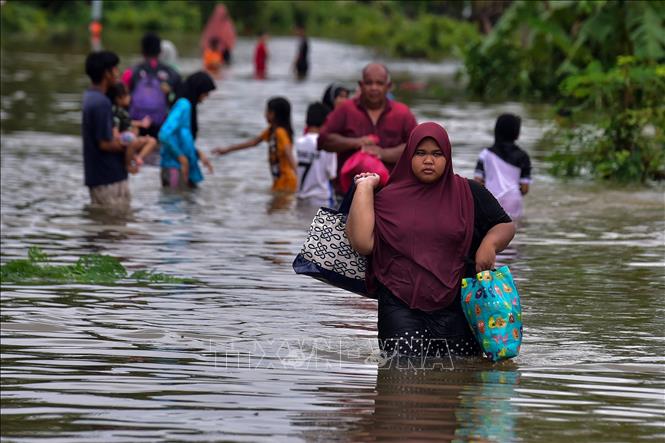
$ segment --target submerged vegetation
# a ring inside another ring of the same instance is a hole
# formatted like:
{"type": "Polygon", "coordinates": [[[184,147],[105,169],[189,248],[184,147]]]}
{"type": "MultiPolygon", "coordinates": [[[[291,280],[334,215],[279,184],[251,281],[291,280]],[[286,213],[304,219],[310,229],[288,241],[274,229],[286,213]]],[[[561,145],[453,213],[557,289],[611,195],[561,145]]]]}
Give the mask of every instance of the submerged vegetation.
{"type": "Polygon", "coordinates": [[[29,247],[28,258],[10,261],[0,267],[0,279],[3,283],[12,282],[16,283],[33,282],[87,283],[98,284],[107,284],[126,279],[134,280],[140,283],[156,283],[189,284],[198,283],[196,279],[178,277],[143,270],[134,272],[130,275],[118,259],[105,255],[91,254],[80,257],[75,264],[67,265],[59,265],[51,264],[50,257],[37,247],[29,247]]]}

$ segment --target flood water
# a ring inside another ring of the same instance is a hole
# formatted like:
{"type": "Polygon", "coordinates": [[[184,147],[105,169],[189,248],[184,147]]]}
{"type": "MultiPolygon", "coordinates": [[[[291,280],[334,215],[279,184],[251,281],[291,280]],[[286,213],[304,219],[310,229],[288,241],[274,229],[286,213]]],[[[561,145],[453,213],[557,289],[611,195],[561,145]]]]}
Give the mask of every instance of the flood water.
{"type": "MultiPolygon", "coordinates": [[[[160,190],[158,168],[147,167],[131,178],[132,210],[130,214],[111,214],[88,209],[79,135],[81,93],[88,83],[82,71],[86,48],[4,42],[2,51],[1,240],[2,262],[25,257],[29,246],[39,246],[58,263],[71,263],[82,254],[97,252],[118,257],[128,269],[147,269],[201,280],[193,285],[141,285],[129,280],[107,285],[2,282],[2,440],[7,441],[230,441],[594,441],[662,441],[665,437],[665,346],[663,338],[665,309],[664,204],[662,188],[614,188],[584,181],[562,182],[548,176],[543,158],[552,145],[543,136],[549,125],[542,108],[515,103],[487,104],[406,93],[400,84],[425,82],[449,85],[457,65],[390,61],[398,98],[407,100],[418,120],[442,122],[451,136],[456,172],[471,177],[477,154],[492,141],[494,118],[507,110],[523,115],[521,146],[531,153],[535,169],[532,191],[526,198],[526,217],[509,251],[499,259],[511,267],[521,291],[525,332],[521,356],[497,366],[480,360],[438,362],[429,370],[377,367],[376,303],[293,273],[291,263],[303,241],[314,211],[271,196],[265,146],[214,159],[215,173],[207,176],[200,189],[184,196],[160,190]]],[[[252,41],[241,39],[232,68],[225,71],[216,91],[199,109],[199,146],[206,150],[252,137],[264,129],[263,108],[270,95],[285,95],[291,100],[296,133],[302,132],[307,102],[319,99],[325,85],[334,80],[352,84],[373,53],[361,48],[314,39],[310,79],[297,84],[288,72],[297,45],[292,38],[270,40],[269,80],[252,80],[252,41]]],[[[179,66],[185,74],[198,68],[195,39],[181,39],[179,66]]],[[[138,59],[135,40],[117,36],[123,68],[138,59]]]]}

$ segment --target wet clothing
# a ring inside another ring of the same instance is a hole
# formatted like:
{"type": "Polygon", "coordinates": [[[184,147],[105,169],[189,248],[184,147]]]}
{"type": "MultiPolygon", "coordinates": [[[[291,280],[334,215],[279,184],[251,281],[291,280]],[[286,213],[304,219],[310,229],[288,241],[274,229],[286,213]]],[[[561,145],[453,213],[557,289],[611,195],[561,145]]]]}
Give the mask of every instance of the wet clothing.
{"type": "Polygon", "coordinates": [[[82,130],[85,185],[91,187],[107,185],[127,179],[127,171],[125,165],[125,152],[111,152],[103,151],[100,147],[100,141],[113,141],[113,115],[111,103],[107,96],[95,89],[89,89],[84,93],[82,109],[82,130]]]}
{"type": "Polygon", "coordinates": [[[306,37],[302,37],[299,44],[297,57],[295,67],[298,77],[303,78],[307,75],[309,67],[309,61],[308,57],[309,47],[308,39],[306,37]]]}
{"type": "Polygon", "coordinates": [[[445,356],[449,354],[460,356],[475,356],[481,354],[480,346],[470,328],[459,303],[431,312],[427,312],[411,309],[402,301],[396,297],[384,286],[380,286],[378,293],[378,335],[380,349],[389,356],[426,356],[430,357],[445,356]]]}
{"type": "Polygon", "coordinates": [[[260,79],[265,78],[266,74],[266,65],[268,54],[266,46],[264,42],[260,41],[256,46],[254,56],[255,72],[255,76],[260,79]]]}
{"type": "Polygon", "coordinates": [[[484,179],[486,188],[492,193],[510,216],[514,218],[520,218],[523,212],[523,197],[520,190],[520,184],[531,184],[531,162],[528,154],[512,142],[502,142],[483,150],[480,154],[474,173],[475,177],[484,179]]]}
{"type": "Polygon", "coordinates": [[[128,111],[124,108],[120,106],[114,105],[112,106],[113,118],[113,126],[118,128],[119,132],[125,132],[131,128],[131,119],[128,111]]]}
{"type": "Polygon", "coordinates": [[[161,168],[160,175],[162,186],[166,188],[177,189],[184,187],[185,183],[189,188],[195,188],[197,185],[188,179],[186,181],[182,179],[180,169],[176,168],[161,168]]]}
{"type": "Polygon", "coordinates": [[[296,152],[298,163],[298,192],[297,196],[299,200],[306,200],[318,206],[332,206],[334,197],[331,180],[336,177],[337,165],[337,159],[335,153],[317,150],[317,145],[318,133],[309,133],[298,138],[295,143],[294,148],[296,152]]]}
{"type": "MultiPolygon", "coordinates": [[[[379,137],[379,146],[386,148],[396,146],[406,142],[411,132],[416,126],[415,118],[407,106],[397,101],[387,100],[385,109],[374,126],[367,112],[360,102],[360,98],[348,100],[341,104],[328,115],[325,123],[320,132],[318,144],[320,150],[330,134],[338,134],[345,137],[360,137],[373,134],[379,137]]],[[[338,161],[338,167],[337,176],[339,177],[344,162],[356,151],[351,150],[337,153],[338,161]]],[[[392,169],[393,164],[386,164],[389,170],[392,169]]],[[[339,185],[336,181],[335,187],[339,190],[339,185]]]]}
{"type": "Polygon", "coordinates": [[[89,192],[92,204],[109,207],[110,206],[118,207],[119,206],[129,206],[131,201],[131,196],[127,179],[109,184],[90,187],[89,192]]]}
{"type": "Polygon", "coordinates": [[[288,156],[288,150],[291,146],[291,140],[287,132],[284,128],[278,127],[273,130],[270,128],[266,129],[260,136],[262,140],[268,142],[268,158],[270,169],[273,179],[272,191],[296,192],[297,188],[297,175],[290,162],[288,156]]]}
{"type": "MultiPolygon", "coordinates": [[[[380,283],[377,290],[378,300],[378,330],[381,349],[389,353],[397,352],[401,355],[423,355],[423,349],[429,356],[446,355],[449,351],[454,355],[479,355],[481,351],[461,308],[460,293],[458,289],[453,302],[446,307],[429,312],[411,308],[380,283]],[[415,337],[416,341],[410,341],[415,337]]],[[[511,220],[490,192],[477,182],[469,180],[469,186],[473,197],[474,219],[472,241],[467,255],[463,278],[472,277],[476,275],[474,259],[476,252],[487,232],[497,224],[510,222],[511,220]]]]}
{"type": "Polygon", "coordinates": [[[203,176],[199,166],[198,157],[191,128],[191,120],[192,106],[189,100],[185,98],[180,98],[176,102],[159,132],[159,140],[161,144],[160,154],[161,158],[160,166],[167,169],[172,168],[180,170],[180,163],[177,158],[183,154],[188,160],[189,164],[189,179],[192,183],[196,184],[203,180],[203,176]]]}

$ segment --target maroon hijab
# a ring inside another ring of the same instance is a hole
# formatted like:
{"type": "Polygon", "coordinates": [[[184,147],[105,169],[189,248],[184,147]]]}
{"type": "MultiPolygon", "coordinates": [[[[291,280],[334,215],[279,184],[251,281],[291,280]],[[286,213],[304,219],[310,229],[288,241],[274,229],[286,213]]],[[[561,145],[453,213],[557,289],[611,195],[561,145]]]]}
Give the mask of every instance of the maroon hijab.
{"type": "Polygon", "coordinates": [[[432,121],[419,125],[412,131],[405,150],[392,172],[386,186],[375,195],[375,233],[374,246],[367,274],[367,283],[370,291],[376,290],[377,280],[411,308],[429,311],[445,308],[453,302],[459,291],[465,265],[465,259],[471,244],[474,221],[474,207],[472,194],[466,179],[454,174],[452,163],[450,142],[445,129],[432,121]],[[418,145],[427,137],[434,139],[444,153],[446,164],[442,177],[434,183],[424,184],[417,179],[412,170],[411,161],[418,145]]]}

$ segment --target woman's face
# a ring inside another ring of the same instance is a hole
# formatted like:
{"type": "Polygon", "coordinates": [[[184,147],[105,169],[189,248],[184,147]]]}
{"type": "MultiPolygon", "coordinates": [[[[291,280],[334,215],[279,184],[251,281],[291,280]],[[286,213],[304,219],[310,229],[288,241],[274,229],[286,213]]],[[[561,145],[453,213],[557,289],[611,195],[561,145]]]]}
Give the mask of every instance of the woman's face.
{"type": "Polygon", "coordinates": [[[209,92],[207,92],[200,95],[199,96],[198,103],[202,103],[209,95],[209,92]]]}
{"type": "Polygon", "coordinates": [[[440,179],[444,172],[446,164],[446,159],[444,154],[437,143],[432,138],[427,137],[418,145],[412,158],[412,170],[417,179],[421,182],[427,184],[433,183],[440,179]]]}
{"type": "Polygon", "coordinates": [[[336,108],[342,103],[348,99],[349,97],[348,91],[344,90],[343,90],[338,93],[334,100],[334,108],[336,108]]]}

